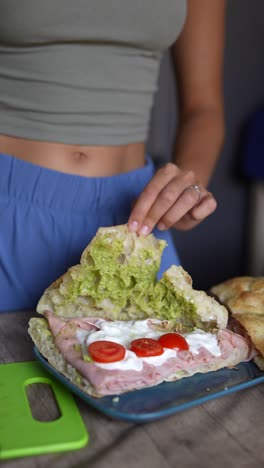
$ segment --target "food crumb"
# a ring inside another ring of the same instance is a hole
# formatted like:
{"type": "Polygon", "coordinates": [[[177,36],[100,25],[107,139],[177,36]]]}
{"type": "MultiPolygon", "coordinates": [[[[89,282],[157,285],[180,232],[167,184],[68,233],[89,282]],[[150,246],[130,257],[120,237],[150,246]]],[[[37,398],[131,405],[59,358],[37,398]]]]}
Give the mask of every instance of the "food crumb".
{"type": "Polygon", "coordinates": [[[115,397],[112,399],[112,403],[116,404],[117,403],[119,402],[119,397],[115,397]]]}
{"type": "Polygon", "coordinates": [[[209,388],[204,389],[207,391],[205,392],[210,392],[212,390],[209,388]]]}

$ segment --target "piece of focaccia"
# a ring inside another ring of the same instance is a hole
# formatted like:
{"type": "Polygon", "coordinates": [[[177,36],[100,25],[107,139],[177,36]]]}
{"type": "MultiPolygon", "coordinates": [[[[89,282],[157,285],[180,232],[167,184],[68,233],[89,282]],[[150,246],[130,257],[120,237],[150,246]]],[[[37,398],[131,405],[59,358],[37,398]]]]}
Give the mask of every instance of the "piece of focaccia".
{"type": "Polygon", "coordinates": [[[128,231],[127,225],[119,225],[119,226],[99,228],[95,236],[82,253],[80,264],[71,267],[68,271],[47,288],[40,299],[37,308],[37,312],[42,313],[46,310],[52,310],[56,315],[74,317],[93,316],[103,314],[113,319],[117,317],[127,319],[146,315],[140,306],[140,289],[147,289],[153,285],[160,266],[162,252],[166,245],[165,241],[159,240],[152,235],[145,237],[140,237],[128,231]]]}
{"type": "Polygon", "coordinates": [[[124,320],[152,317],[176,321],[179,329],[191,329],[198,326],[203,329],[226,328],[228,314],[225,308],[203,291],[194,290],[192,286],[192,279],[182,267],[173,265],[158,282],[156,278],[160,263],[162,253],[166,245],[165,241],[157,239],[153,234],[145,237],[129,232],[126,225],[112,227],[99,229],[93,239],[82,254],[80,264],[73,266],[44,292],[37,306],[37,311],[41,314],[47,310],[52,311],[56,316],[71,317],[99,316],[106,318],[124,320]]]}
{"type": "Polygon", "coordinates": [[[194,290],[190,275],[180,266],[172,265],[158,281],[157,274],[165,243],[152,236],[142,237],[128,231],[127,226],[117,226],[109,228],[100,228],[95,237],[83,252],[80,264],[71,268],[58,280],[45,291],[36,310],[46,318],[31,318],[29,324],[29,333],[38,349],[51,365],[87,393],[96,396],[114,394],[155,385],[166,380],[173,380],[202,372],[214,371],[227,366],[234,366],[240,362],[248,359],[249,348],[246,339],[226,329],[228,313],[226,308],[203,291],[194,290]],[[160,364],[147,360],[140,370],[136,371],[133,367],[126,369],[101,368],[99,364],[89,361],[85,345],[80,347],[79,338],[89,331],[96,319],[100,325],[102,319],[108,321],[120,321],[124,322],[145,320],[141,325],[148,324],[153,328],[153,320],[159,320],[160,324],[154,326],[163,334],[171,331],[183,334],[196,333],[197,329],[201,331],[198,349],[180,352],[173,350],[174,356],[167,358],[168,349],[164,355],[166,359],[160,364]],[[218,353],[214,354],[211,349],[206,347],[211,338],[217,343],[218,353]]]}
{"type": "Polygon", "coordinates": [[[259,355],[254,358],[257,365],[264,371],[264,277],[259,277],[243,276],[230,279],[212,287],[209,291],[223,304],[228,308],[231,314],[245,329],[259,352],[259,355]]]}

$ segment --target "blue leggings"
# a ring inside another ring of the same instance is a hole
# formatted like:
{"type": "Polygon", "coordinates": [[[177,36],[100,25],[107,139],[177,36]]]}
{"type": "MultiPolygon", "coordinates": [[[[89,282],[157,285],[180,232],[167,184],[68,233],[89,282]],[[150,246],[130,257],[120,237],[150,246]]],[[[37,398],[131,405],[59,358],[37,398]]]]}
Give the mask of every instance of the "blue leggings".
{"type": "MultiPolygon", "coordinates": [[[[137,198],[154,173],[154,166],[150,157],[146,157],[146,165],[142,168],[109,177],[86,177],[67,174],[41,167],[15,158],[5,154],[0,154],[0,312],[12,310],[34,309],[44,290],[71,266],[79,263],[81,254],[96,232],[99,227],[127,223],[133,201],[137,198]]],[[[168,245],[163,254],[159,276],[172,264],[180,264],[170,232],[163,232],[155,230],[154,235],[167,241],[168,245]]]]}

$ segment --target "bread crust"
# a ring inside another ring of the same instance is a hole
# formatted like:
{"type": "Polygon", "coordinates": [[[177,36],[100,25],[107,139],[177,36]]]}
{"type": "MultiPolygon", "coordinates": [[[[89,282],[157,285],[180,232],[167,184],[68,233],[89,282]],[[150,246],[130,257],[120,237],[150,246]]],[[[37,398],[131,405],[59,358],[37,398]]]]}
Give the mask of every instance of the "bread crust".
{"type": "Polygon", "coordinates": [[[173,265],[163,275],[172,283],[175,290],[179,292],[184,294],[185,297],[190,299],[195,305],[197,309],[197,313],[203,322],[215,322],[217,328],[222,329],[226,328],[228,319],[228,312],[225,306],[220,304],[214,298],[210,296],[204,291],[194,289],[192,284],[192,280],[190,276],[181,266],[177,266],[173,265]]]}
{"type": "Polygon", "coordinates": [[[241,276],[230,279],[212,287],[210,291],[214,296],[218,298],[221,303],[225,305],[238,322],[244,327],[261,356],[255,358],[255,362],[259,365],[260,368],[264,369],[264,284],[264,277],[241,276]]]}

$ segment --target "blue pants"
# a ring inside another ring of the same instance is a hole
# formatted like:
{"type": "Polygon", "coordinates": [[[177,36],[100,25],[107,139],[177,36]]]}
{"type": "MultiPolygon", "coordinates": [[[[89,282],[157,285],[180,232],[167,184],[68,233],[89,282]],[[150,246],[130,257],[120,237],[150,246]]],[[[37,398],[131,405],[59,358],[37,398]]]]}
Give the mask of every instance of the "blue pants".
{"type": "MultiPolygon", "coordinates": [[[[71,266],[79,263],[82,252],[93,237],[99,227],[127,223],[133,201],[137,198],[154,173],[154,166],[151,158],[147,156],[145,167],[109,177],[86,177],[67,174],[41,167],[15,158],[5,154],[0,154],[0,312],[11,310],[33,309],[46,288],[71,266]]],[[[167,241],[168,245],[163,254],[159,275],[172,264],[180,264],[170,233],[155,230],[154,235],[167,241]]]]}

